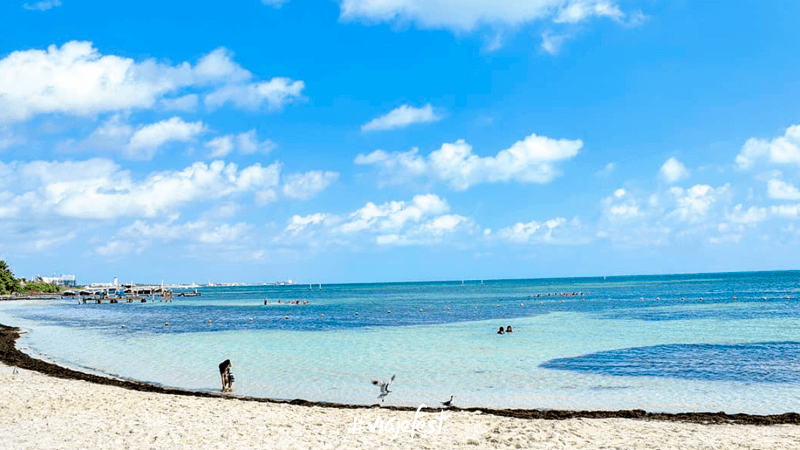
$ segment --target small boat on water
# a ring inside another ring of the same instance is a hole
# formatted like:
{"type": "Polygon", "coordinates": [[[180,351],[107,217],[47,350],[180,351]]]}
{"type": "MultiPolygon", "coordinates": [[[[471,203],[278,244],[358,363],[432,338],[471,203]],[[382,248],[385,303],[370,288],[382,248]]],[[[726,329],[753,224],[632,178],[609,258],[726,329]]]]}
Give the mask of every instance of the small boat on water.
{"type": "Polygon", "coordinates": [[[178,297],[198,297],[202,295],[199,291],[195,289],[193,292],[186,292],[180,293],[179,292],[178,297]]]}

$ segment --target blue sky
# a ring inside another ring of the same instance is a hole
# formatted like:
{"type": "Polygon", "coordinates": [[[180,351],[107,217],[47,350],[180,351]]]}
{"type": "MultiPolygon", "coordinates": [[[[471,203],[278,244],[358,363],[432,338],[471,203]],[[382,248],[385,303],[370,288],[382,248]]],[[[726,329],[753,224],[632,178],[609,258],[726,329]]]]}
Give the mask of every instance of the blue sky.
{"type": "Polygon", "coordinates": [[[243,0],[232,2],[109,2],[46,0],[0,4],[0,142],[0,259],[8,260],[17,276],[75,273],[82,282],[121,280],[184,282],[265,282],[289,278],[307,282],[340,282],[512,278],[786,269],[796,269],[800,244],[800,68],[797,2],[701,2],[650,0],[381,0],[243,0]]]}

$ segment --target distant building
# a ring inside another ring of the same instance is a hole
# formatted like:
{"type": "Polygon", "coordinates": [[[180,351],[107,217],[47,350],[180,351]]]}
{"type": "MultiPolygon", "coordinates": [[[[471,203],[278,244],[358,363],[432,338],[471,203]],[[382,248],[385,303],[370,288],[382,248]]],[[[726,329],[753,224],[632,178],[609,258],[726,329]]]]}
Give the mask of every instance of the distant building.
{"type": "Polygon", "coordinates": [[[76,279],[75,275],[65,275],[63,274],[59,277],[45,277],[37,276],[37,281],[59,286],[72,287],[76,287],[76,279]]]}

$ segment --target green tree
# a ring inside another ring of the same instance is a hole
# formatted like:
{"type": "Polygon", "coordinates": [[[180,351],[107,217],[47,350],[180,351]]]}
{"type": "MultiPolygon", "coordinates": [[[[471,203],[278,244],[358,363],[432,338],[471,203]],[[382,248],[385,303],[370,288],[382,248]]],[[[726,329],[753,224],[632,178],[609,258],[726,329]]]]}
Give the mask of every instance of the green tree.
{"type": "Polygon", "coordinates": [[[6,262],[0,259],[0,295],[6,295],[14,292],[18,292],[22,289],[19,281],[13,275],[10,268],[6,262]]]}

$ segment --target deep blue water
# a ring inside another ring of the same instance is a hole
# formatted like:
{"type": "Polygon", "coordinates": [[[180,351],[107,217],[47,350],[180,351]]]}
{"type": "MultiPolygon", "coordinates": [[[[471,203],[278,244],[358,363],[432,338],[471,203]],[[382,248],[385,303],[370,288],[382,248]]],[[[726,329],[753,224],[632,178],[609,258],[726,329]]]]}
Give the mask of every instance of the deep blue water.
{"type": "Polygon", "coordinates": [[[676,344],[624,349],[599,352],[572,358],[561,358],[542,363],[543,368],[629,377],[654,377],[677,378],[710,381],[732,381],[744,383],[797,383],[800,378],[800,342],[767,342],[761,343],[726,345],[702,344],[676,344]]]}

